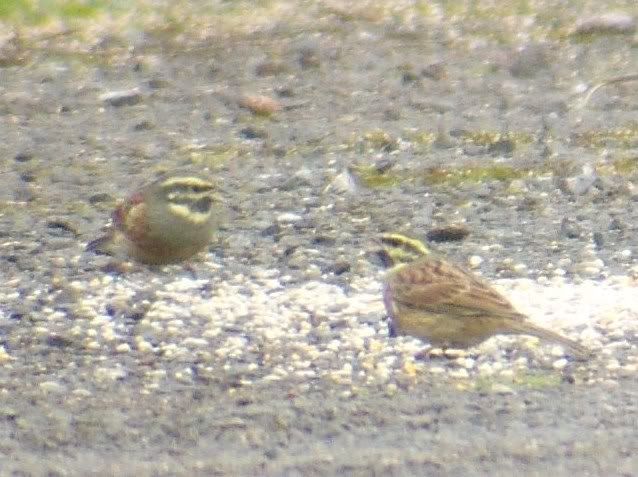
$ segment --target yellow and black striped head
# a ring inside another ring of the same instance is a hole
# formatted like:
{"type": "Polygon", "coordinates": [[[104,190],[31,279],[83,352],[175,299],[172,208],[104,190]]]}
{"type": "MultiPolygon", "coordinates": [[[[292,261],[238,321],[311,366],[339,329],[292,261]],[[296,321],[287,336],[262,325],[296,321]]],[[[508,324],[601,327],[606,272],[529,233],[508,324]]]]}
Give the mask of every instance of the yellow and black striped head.
{"type": "Polygon", "coordinates": [[[381,259],[385,267],[389,268],[413,262],[431,253],[427,246],[422,242],[416,239],[410,238],[404,235],[396,233],[387,233],[381,235],[379,239],[383,248],[378,251],[378,255],[381,259]]]}
{"type": "Polygon", "coordinates": [[[217,199],[214,193],[215,189],[214,185],[210,182],[195,176],[176,176],[163,179],[154,183],[147,189],[149,194],[161,204],[166,204],[168,213],[174,217],[195,225],[209,223],[213,207],[217,199]]]}

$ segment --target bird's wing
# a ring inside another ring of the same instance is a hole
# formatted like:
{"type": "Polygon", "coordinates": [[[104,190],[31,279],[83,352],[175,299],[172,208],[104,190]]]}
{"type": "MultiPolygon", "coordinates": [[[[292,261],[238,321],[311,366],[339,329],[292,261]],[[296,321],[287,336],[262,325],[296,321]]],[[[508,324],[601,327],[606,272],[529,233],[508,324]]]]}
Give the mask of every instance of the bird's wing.
{"type": "Polygon", "coordinates": [[[509,301],[495,290],[488,284],[471,273],[457,266],[439,259],[427,258],[413,263],[399,270],[391,276],[389,283],[392,293],[392,298],[402,305],[417,308],[434,313],[452,313],[469,316],[487,315],[508,316],[517,316],[521,314],[515,310],[509,301]]]}

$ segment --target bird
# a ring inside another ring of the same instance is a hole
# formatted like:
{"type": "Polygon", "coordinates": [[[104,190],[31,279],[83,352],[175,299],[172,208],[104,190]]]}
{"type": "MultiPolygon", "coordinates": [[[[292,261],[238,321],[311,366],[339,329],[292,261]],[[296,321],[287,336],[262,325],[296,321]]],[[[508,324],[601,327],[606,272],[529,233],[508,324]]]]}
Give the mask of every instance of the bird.
{"type": "Polygon", "coordinates": [[[211,241],[215,230],[219,224],[221,203],[215,192],[215,186],[209,181],[197,176],[184,176],[174,175],[158,179],[141,187],[118,205],[112,215],[112,221],[104,235],[90,242],[87,246],[88,251],[110,255],[124,255],[144,264],[161,265],[181,262],[190,258],[205,248],[211,241]]]}
{"type": "Polygon", "coordinates": [[[389,336],[409,335],[426,340],[434,347],[467,348],[478,345],[492,336],[502,334],[506,335],[519,334],[531,335],[561,345],[575,358],[581,360],[591,357],[591,350],[572,340],[552,331],[531,323],[526,315],[520,312],[487,282],[466,269],[436,256],[420,241],[400,234],[384,234],[379,238],[383,247],[379,253],[385,264],[392,267],[385,275],[383,297],[389,320],[389,336]]]}

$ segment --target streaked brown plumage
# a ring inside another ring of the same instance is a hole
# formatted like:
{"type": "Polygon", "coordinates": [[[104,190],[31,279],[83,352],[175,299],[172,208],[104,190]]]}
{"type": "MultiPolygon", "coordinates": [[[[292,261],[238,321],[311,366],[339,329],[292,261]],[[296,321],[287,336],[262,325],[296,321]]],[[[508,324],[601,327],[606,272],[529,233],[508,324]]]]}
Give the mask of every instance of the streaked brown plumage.
{"type": "Polygon", "coordinates": [[[587,358],[591,351],[572,340],[529,322],[527,317],[515,309],[510,302],[486,282],[470,272],[445,260],[428,255],[428,249],[419,242],[397,234],[387,234],[380,239],[387,247],[385,253],[391,263],[403,262],[396,265],[387,273],[384,290],[384,302],[390,318],[390,333],[415,336],[427,340],[433,345],[465,348],[476,345],[494,335],[501,334],[528,334],[563,345],[577,358],[587,358]],[[407,264],[408,257],[416,258],[407,264]]]}

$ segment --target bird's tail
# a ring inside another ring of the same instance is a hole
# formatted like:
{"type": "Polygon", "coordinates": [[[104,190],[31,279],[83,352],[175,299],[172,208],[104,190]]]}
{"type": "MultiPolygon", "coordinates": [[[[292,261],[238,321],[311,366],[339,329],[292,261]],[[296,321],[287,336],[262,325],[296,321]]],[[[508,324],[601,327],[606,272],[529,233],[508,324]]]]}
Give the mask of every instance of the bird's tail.
{"type": "Polygon", "coordinates": [[[96,239],[88,243],[85,250],[91,252],[101,255],[115,255],[116,250],[116,246],[113,234],[108,232],[107,234],[96,239]]]}
{"type": "Polygon", "coordinates": [[[555,332],[533,324],[528,321],[521,322],[517,320],[509,323],[508,330],[508,334],[526,334],[535,336],[543,340],[549,341],[564,346],[576,359],[583,360],[590,358],[593,352],[588,348],[574,341],[555,332]]]}

